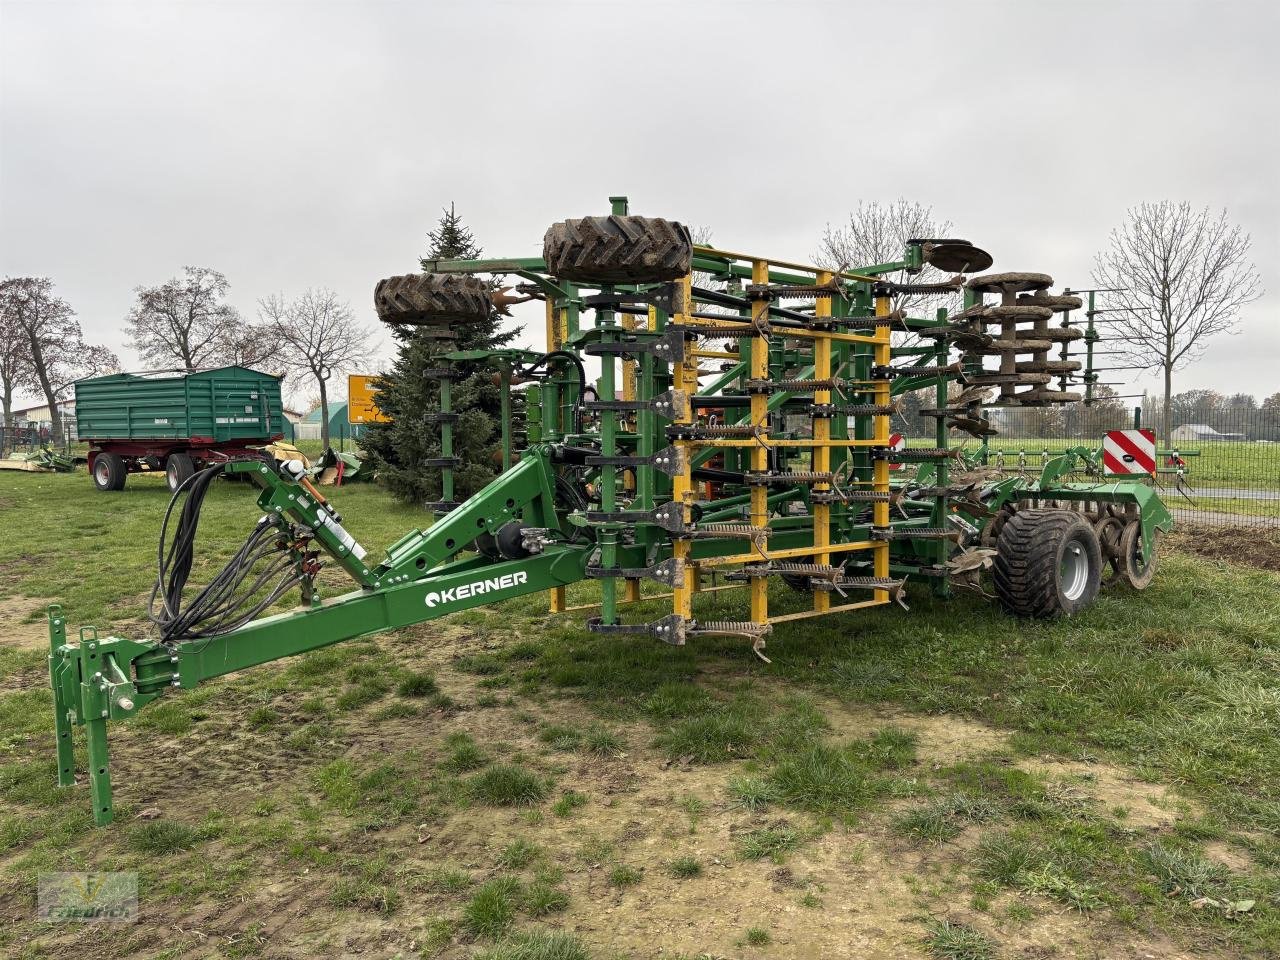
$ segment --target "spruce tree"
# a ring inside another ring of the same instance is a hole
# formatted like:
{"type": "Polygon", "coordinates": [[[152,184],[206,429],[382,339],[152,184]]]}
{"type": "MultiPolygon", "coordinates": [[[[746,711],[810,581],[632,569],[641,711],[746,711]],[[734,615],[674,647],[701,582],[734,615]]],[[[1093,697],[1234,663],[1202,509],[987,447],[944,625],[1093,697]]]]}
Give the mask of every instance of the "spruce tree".
{"type": "MultiPolygon", "coordinates": [[[[399,353],[391,371],[378,382],[378,407],[391,421],[370,426],[363,445],[380,479],[398,499],[413,502],[441,500],[441,469],[424,465],[425,459],[441,456],[440,426],[426,421],[428,415],[439,411],[439,381],[425,377],[426,369],[445,365],[438,355],[456,350],[498,349],[512,341],[520,331],[502,331],[496,310],[484,321],[456,325],[457,340],[439,340],[418,327],[395,327],[399,353]]],[[[455,471],[455,497],[462,501],[492,480],[500,469],[501,431],[500,388],[493,383],[494,368],[478,367],[468,377],[453,384],[452,407],[461,417],[454,427],[453,453],[462,461],[455,471]]],[[[420,258],[421,265],[436,259],[478,259],[483,251],[452,205],[443,212],[436,228],[428,233],[429,251],[420,258]]]]}

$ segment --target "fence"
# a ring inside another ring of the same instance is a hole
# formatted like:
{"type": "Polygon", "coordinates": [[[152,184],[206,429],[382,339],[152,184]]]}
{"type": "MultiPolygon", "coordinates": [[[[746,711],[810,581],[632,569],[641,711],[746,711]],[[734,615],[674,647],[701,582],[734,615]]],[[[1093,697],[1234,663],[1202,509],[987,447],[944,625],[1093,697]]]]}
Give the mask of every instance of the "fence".
{"type": "Polygon", "coordinates": [[[66,455],[74,454],[79,442],[76,432],[76,420],[74,416],[61,418],[61,432],[55,441],[52,424],[48,422],[29,422],[6,424],[0,419],[0,459],[13,456],[21,456],[46,447],[66,455]]]}
{"type": "MultiPolygon", "coordinates": [[[[1061,407],[989,410],[990,421],[999,432],[984,443],[974,438],[963,443],[966,453],[979,462],[1007,471],[1038,471],[1049,458],[1074,445],[1098,449],[1106,431],[1152,425],[1157,434],[1158,472],[1155,481],[1177,522],[1218,526],[1280,526],[1280,416],[1270,409],[1230,408],[1217,410],[1198,421],[1183,419],[1175,405],[1171,431],[1164,432],[1145,418],[1141,408],[1124,407],[1119,401],[1105,401],[1090,405],[1076,404],[1061,407]]],[[[933,421],[914,422],[908,411],[895,420],[895,428],[911,438],[930,436],[933,421]]]]}

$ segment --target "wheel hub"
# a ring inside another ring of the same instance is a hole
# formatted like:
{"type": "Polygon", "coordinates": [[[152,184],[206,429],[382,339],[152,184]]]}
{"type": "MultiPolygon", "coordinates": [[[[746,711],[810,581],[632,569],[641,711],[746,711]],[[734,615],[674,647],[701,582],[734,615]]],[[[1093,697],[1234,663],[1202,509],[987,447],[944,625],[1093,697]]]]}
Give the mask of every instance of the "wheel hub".
{"type": "Polygon", "coordinates": [[[1089,579],[1089,558],[1083,545],[1077,540],[1072,540],[1065,545],[1060,563],[1060,575],[1061,589],[1065,598],[1072,601],[1079,599],[1084,593],[1089,579]]]}

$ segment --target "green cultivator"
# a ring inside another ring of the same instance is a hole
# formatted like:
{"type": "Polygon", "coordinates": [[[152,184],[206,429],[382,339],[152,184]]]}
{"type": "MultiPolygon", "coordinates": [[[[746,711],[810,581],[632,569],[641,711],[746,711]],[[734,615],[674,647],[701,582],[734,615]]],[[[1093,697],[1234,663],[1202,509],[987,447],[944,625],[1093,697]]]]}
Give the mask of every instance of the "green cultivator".
{"type": "Polygon", "coordinates": [[[440,409],[442,496],[429,529],[410,531],[375,562],[297,463],[234,462],[195,474],[176,495],[161,535],[164,551],[151,607],[159,639],[100,638],[87,627],[72,644],[57,606],[49,622],[60,784],[74,783],[72,728],[86,725],[95,818],[103,824],[113,816],[105,729],[171,690],[308,650],[545,590],[553,611],[565,610],[565,586],[590,578],[600,583],[598,613],[587,626],[625,642],[685,644],[707,635],[741,636],[760,656],[785,622],[904,602],[907,583],[918,583],[941,596],[990,570],[998,600],[1013,615],[1068,616],[1089,604],[1108,581],[1146,587],[1153,574],[1158,537],[1172,522],[1152,487],[1141,479],[1104,478],[1100,453],[1077,448],[1048,461],[1037,474],[977,468],[949,440],[954,431],[981,437],[993,432],[989,409],[1088,401],[1092,329],[1070,321],[1082,302],[1039,273],[987,273],[992,257],[963,240],[912,239],[898,262],[832,270],[693,245],[680,223],[628,215],[620,198],[611,216],[565,221],[547,230],[542,258],[434,262],[425,273],[382,280],[374,294],[380,318],[391,325],[419,325],[441,342],[440,409]],[[492,365],[504,391],[504,473],[469,499],[454,502],[451,383],[480,365],[492,365]],[[218,474],[242,475],[257,484],[263,516],[231,562],[206,587],[187,589],[194,540],[204,494],[218,474]],[[547,351],[447,352],[451,332],[517,299],[545,300],[547,351]],[[902,393],[928,389],[937,432],[920,447],[892,443],[890,421],[902,393]],[[699,617],[700,593],[735,589],[743,593],[742,614],[731,621],[699,617]],[[356,589],[321,599],[315,577],[326,560],[343,568],[356,589]],[[806,598],[803,608],[771,613],[770,583],[777,578],[806,598]],[[669,598],[671,613],[650,621],[622,615],[641,599],[669,598]],[[913,317],[892,306],[904,294],[938,302],[933,317],[913,317]],[[484,274],[518,276],[517,297],[476,277],[484,274]],[[290,612],[261,616],[297,588],[302,602],[290,612]],[[943,273],[939,282],[917,282],[926,264],[943,273]],[[894,345],[894,333],[913,333],[912,345],[894,345]]]}

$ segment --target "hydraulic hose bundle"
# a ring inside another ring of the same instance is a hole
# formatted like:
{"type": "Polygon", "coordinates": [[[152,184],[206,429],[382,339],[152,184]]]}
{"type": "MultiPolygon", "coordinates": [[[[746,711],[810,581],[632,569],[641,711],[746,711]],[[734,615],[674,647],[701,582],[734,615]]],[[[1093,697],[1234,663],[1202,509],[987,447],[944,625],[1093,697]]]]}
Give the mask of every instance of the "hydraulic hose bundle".
{"type": "Polygon", "coordinates": [[[302,579],[291,552],[281,549],[279,528],[264,516],[224,568],[184,606],[183,601],[194,557],[194,544],[204,499],[212,482],[224,471],[221,464],[193,474],[174,494],[165,513],[158,548],[158,574],[149,599],[148,617],[159,626],[164,643],[172,643],[224,635],[251,621],[274,604],[302,579]],[[168,530],[176,504],[186,494],[172,542],[168,542],[168,530]]]}

